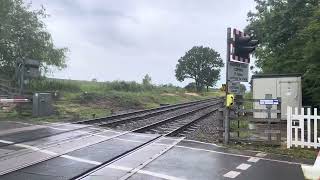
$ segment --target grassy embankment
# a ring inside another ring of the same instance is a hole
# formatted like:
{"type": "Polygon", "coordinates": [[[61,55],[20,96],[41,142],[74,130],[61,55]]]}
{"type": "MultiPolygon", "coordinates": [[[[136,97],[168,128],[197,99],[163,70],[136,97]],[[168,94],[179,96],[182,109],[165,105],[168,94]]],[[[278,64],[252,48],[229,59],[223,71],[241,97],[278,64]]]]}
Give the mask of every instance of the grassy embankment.
{"type": "Polygon", "coordinates": [[[8,112],[0,112],[0,119],[30,119],[36,121],[44,120],[49,121],[54,121],[78,119],[88,119],[94,117],[101,117],[110,115],[122,111],[129,111],[148,108],[158,107],[162,104],[172,104],[208,98],[223,95],[218,91],[204,92],[200,94],[186,92],[184,88],[177,87],[170,85],[163,85],[159,86],[151,85],[144,85],[134,82],[117,81],[109,82],[98,82],[86,81],[66,80],[49,79],[30,83],[30,89],[35,92],[58,92],[58,97],[55,97],[54,103],[55,115],[49,117],[37,118],[33,118],[27,113],[23,116],[19,115],[15,110],[8,112]]]}

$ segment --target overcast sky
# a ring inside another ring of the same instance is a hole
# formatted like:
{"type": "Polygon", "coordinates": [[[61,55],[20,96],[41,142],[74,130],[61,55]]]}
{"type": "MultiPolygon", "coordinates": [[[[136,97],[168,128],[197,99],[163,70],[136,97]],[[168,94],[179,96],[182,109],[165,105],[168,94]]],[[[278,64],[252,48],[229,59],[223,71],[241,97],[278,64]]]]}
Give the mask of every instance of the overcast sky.
{"type": "MultiPolygon", "coordinates": [[[[149,74],[152,78],[153,83],[160,84],[171,83],[182,86],[191,81],[180,82],[176,81],[174,71],[178,60],[188,50],[196,45],[208,46],[219,52],[221,56],[225,61],[226,39],[226,27],[233,27],[242,29],[246,26],[247,13],[255,7],[254,0],[32,0],[33,8],[39,8],[42,4],[50,15],[46,22],[48,31],[52,34],[54,42],[57,47],[66,47],[70,49],[67,62],[68,67],[62,71],[55,71],[51,76],[62,78],[88,80],[96,78],[100,81],[125,80],[132,80],[140,82],[145,74],[149,74]]],[[[225,81],[224,67],[218,85],[225,81]]]]}

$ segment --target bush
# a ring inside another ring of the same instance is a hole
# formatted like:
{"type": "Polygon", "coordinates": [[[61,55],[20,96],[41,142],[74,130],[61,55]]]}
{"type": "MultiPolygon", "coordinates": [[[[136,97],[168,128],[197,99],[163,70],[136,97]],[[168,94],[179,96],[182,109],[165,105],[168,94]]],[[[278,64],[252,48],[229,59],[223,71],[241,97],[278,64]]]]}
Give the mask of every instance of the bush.
{"type": "Polygon", "coordinates": [[[79,92],[80,90],[80,85],[71,81],[65,80],[46,79],[40,79],[36,80],[31,80],[27,87],[30,91],[64,91],[75,92],[79,92]]]}
{"type": "Polygon", "coordinates": [[[179,91],[183,91],[183,89],[179,87],[173,86],[172,84],[155,86],[151,84],[140,84],[134,81],[118,81],[104,82],[86,81],[72,80],[56,79],[52,79],[46,78],[48,79],[43,79],[35,80],[31,81],[28,86],[29,90],[34,91],[52,91],[75,92],[82,92],[104,94],[107,92],[114,91],[132,92],[136,93],[139,92],[154,91],[158,93],[167,92],[171,92],[173,93],[179,91]]]}

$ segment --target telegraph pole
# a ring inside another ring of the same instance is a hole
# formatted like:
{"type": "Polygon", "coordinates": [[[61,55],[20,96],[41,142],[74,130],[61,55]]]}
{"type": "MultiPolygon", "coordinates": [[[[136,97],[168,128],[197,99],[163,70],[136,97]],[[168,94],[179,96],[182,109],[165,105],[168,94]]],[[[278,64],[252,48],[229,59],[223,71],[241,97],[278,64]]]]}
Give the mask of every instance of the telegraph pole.
{"type": "MultiPolygon", "coordinates": [[[[228,73],[230,57],[230,51],[231,33],[231,28],[227,28],[227,44],[226,67],[226,98],[227,100],[228,90],[228,73]]],[[[229,107],[225,106],[225,112],[224,129],[224,142],[226,145],[229,141],[230,135],[230,123],[229,116],[230,112],[229,107]]]]}

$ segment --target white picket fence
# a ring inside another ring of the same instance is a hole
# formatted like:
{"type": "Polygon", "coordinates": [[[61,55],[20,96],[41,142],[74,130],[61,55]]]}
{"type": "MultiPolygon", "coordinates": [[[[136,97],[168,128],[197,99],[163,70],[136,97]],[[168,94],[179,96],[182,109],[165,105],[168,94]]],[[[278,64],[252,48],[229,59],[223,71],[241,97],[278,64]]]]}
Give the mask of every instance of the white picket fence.
{"type": "Polygon", "coordinates": [[[311,147],[317,148],[320,147],[320,139],[317,135],[318,131],[318,119],[320,119],[320,116],[317,115],[317,108],[314,108],[312,114],[310,108],[307,108],[307,114],[305,114],[305,109],[301,107],[300,115],[298,109],[299,108],[294,108],[294,114],[293,112],[293,108],[291,107],[287,107],[287,148],[291,148],[294,144],[295,147],[301,146],[302,148],[306,147],[310,148],[311,147]]]}

